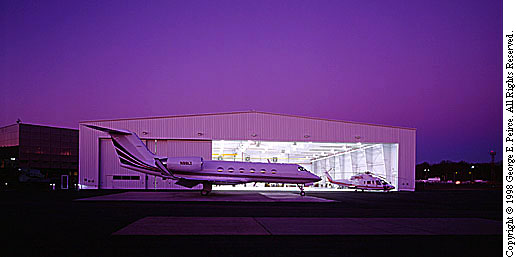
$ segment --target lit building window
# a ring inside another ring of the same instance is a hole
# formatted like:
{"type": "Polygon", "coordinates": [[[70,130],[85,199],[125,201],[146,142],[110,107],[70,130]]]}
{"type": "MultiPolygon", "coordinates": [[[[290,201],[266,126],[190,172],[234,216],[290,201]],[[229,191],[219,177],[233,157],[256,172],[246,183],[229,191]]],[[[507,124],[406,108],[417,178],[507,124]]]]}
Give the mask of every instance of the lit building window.
{"type": "Polygon", "coordinates": [[[276,169],[272,169],[271,172],[272,174],[276,174],[277,169],[276,171],[276,169]]]}
{"type": "Polygon", "coordinates": [[[256,170],[251,168],[250,171],[250,173],[254,173],[255,171],[256,170]]]}
{"type": "Polygon", "coordinates": [[[244,173],[244,168],[241,168],[239,169],[240,173],[244,173]]]}
{"type": "Polygon", "coordinates": [[[228,171],[232,173],[233,171],[234,173],[234,168],[230,167],[229,169],[228,167],[228,171]]]}
{"type": "Polygon", "coordinates": [[[224,169],[222,167],[218,167],[217,170],[218,172],[222,172],[224,169]]]}

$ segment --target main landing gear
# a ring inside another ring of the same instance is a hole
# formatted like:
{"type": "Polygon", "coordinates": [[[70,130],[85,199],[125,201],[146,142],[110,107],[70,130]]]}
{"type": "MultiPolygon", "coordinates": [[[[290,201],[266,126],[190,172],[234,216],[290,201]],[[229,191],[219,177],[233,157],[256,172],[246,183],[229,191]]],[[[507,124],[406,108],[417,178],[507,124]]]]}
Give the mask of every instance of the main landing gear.
{"type": "Polygon", "coordinates": [[[212,184],[210,183],[203,183],[203,189],[201,191],[201,195],[203,196],[207,196],[212,190],[212,184]]]}
{"type": "Polygon", "coordinates": [[[298,184],[297,186],[298,186],[301,191],[300,190],[300,195],[303,196],[305,196],[305,193],[304,188],[302,184],[298,184]]]}

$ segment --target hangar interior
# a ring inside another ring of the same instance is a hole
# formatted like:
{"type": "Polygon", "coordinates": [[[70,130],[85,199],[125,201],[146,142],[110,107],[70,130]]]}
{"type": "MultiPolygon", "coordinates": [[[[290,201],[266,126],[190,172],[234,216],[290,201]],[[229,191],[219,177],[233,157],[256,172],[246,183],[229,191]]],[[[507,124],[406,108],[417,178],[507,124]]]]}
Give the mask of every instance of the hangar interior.
{"type": "MultiPolygon", "coordinates": [[[[332,188],[337,187],[328,182],[324,172],[328,170],[334,179],[348,179],[353,175],[367,171],[384,178],[395,186],[397,184],[398,160],[398,144],[362,143],[297,142],[258,141],[248,140],[160,140],[151,140],[142,140],[151,152],[163,156],[200,156],[212,156],[212,160],[286,163],[299,164],[322,178],[314,187],[332,188]]],[[[99,180],[101,188],[134,188],[149,189],[182,188],[170,180],[164,180],[158,177],[147,175],[121,167],[110,139],[101,139],[100,143],[101,157],[101,167],[102,175],[99,180]]],[[[281,185],[258,183],[252,187],[277,186],[281,185]]],[[[249,185],[237,185],[238,189],[249,185]]],[[[217,186],[222,188],[233,187],[231,186],[217,186]]]]}
{"type": "Polygon", "coordinates": [[[287,163],[299,164],[318,175],[322,178],[321,182],[315,184],[314,187],[335,187],[328,182],[323,172],[329,171],[334,179],[348,179],[352,176],[362,172],[369,171],[376,175],[384,178],[391,183],[397,185],[398,161],[398,144],[364,143],[344,143],[312,142],[284,142],[264,141],[242,140],[214,140],[212,143],[212,160],[287,163]]]}

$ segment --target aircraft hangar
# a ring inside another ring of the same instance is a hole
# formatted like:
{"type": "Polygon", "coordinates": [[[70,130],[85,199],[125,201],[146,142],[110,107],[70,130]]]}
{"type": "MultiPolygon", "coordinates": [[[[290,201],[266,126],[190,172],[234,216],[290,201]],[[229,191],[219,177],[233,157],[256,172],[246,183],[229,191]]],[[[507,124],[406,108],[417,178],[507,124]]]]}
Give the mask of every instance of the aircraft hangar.
{"type": "MultiPolygon", "coordinates": [[[[161,156],[200,156],[207,160],[288,163],[300,164],[323,179],[311,187],[324,188],[331,186],[323,174],[328,170],[334,179],[346,179],[356,174],[368,171],[385,179],[401,191],[415,191],[415,169],[416,129],[300,116],[253,111],[170,116],[87,121],[80,122],[79,131],[79,183],[81,189],[189,189],[175,184],[173,180],[166,180],[120,167],[115,151],[109,136],[105,133],[91,129],[82,125],[93,125],[117,129],[123,129],[135,132],[151,152],[161,156]]],[[[277,187],[285,185],[271,185],[277,187]]]]}

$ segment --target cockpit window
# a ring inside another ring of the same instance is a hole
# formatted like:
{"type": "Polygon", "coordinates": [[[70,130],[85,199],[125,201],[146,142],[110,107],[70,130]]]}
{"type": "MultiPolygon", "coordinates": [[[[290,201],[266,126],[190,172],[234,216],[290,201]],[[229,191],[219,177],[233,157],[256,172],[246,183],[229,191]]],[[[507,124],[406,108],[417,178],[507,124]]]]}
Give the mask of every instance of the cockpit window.
{"type": "Polygon", "coordinates": [[[305,172],[309,171],[307,170],[303,167],[302,166],[298,166],[298,171],[307,171],[305,172]]]}

